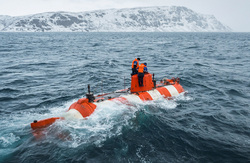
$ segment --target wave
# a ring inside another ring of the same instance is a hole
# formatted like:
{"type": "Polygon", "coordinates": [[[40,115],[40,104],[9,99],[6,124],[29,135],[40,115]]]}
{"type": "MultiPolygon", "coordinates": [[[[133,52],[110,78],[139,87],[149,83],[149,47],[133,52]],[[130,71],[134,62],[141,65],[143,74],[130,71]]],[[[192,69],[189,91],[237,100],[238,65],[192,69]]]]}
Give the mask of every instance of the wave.
{"type": "Polygon", "coordinates": [[[68,34],[65,42],[65,34],[56,33],[40,34],[27,34],[13,33],[4,35],[3,39],[6,44],[11,36],[14,47],[5,52],[6,46],[0,48],[2,58],[0,66],[1,85],[0,92],[0,128],[0,146],[3,147],[0,152],[0,159],[4,162],[55,162],[191,162],[249,162],[249,130],[249,101],[248,56],[246,44],[250,34],[241,34],[219,33],[215,34],[205,33],[188,34],[176,33],[145,33],[141,34],[133,33],[123,35],[118,33],[104,33],[92,34],[80,33],[68,34]],[[187,95],[168,100],[163,99],[141,103],[135,103],[131,106],[123,106],[116,102],[105,104],[86,120],[58,121],[47,129],[45,139],[36,140],[33,136],[30,126],[30,121],[60,116],[66,111],[73,102],[82,97],[87,91],[87,84],[91,84],[92,92],[101,93],[101,84],[105,93],[124,88],[123,76],[129,77],[126,84],[130,82],[131,62],[136,57],[141,57],[141,63],[147,62],[149,71],[155,74],[158,81],[164,77],[180,77],[183,88],[188,91],[187,95]]]}

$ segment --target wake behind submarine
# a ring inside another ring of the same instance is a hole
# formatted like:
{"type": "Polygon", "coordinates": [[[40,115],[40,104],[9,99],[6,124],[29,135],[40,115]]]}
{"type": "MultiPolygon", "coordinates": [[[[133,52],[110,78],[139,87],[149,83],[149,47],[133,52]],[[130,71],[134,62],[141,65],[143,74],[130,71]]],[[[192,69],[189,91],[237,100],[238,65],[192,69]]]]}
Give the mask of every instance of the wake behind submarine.
{"type": "Polygon", "coordinates": [[[139,74],[131,74],[131,87],[126,89],[116,91],[112,93],[107,93],[95,96],[90,89],[90,85],[88,85],[88,92],[85,98],[82,98],[72,104],[64,115],[63,117],[54,117],[37,121],[38,120],[34,120],[30,127],[34,130],[40,128],[44,128],[51,125],[57,120],[63,120],[68,118],[66,117],[72,117],[76,119],[84,119],[92,114],[98,106],[102,105],[103,102],[109,100],[118,100],[123,105],[131,105],[135,101],[145,101],[156,100],[163,97],[166,98],[170,98],[178,95],[184,91],[183,87],[179,84],[180,80],[179,78],[164,79],[157,83],[152,74],[147,72],[143,72],[144,76],[142,80],[143,82],[143,86],[140,82],[140,79],[138,79],[139,74]]]}

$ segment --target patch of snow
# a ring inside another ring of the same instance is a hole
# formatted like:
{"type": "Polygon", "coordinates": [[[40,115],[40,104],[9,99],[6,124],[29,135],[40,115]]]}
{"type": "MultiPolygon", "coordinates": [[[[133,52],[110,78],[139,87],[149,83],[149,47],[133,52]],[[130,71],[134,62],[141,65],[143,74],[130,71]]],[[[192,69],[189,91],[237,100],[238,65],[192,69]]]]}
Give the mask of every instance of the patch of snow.
{"type": "Polygon", "coordinates": [[[87,12],[80,12],[76,13],[70,12],[50,12],[24,16],[15,17],[5,16],[0,16],[0,31],[5,31],[12,32],[16,31],[35,32],[110,32],[179,32],[227,32],[232,30],[229,27],[225,26],[213,16],[199,14],[185,7],[181,7],[175,6],[169,7],[163,6],[165,7],[146,7],[122,9],[99,10],[87,12]]]}

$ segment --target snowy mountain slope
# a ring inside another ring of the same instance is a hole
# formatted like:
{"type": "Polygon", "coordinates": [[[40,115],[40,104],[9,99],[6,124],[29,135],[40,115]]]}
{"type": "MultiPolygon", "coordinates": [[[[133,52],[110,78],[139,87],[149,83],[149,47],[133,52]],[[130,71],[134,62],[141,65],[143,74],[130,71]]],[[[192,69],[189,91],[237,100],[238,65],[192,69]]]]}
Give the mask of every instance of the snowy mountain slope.
{"type": "Polygon", "coordinates": [[[4,16],[0,16],[0,31],[14,32],[18,31],[31,32],[62,32],[60,31],[69,32],[73,31],[82,32],[153,32],[157,31],[162,32],[224,32],[231,31],[230,27],[225,26],[221,23],[213,16],[199,14],[185,7],[179,7],[174,6],[170,7],[149,7],[141,8],[119,9],[114,9],[93,11],[76,13],[66,12],[51,12],[32,15],[16,17],[4,16]]]}

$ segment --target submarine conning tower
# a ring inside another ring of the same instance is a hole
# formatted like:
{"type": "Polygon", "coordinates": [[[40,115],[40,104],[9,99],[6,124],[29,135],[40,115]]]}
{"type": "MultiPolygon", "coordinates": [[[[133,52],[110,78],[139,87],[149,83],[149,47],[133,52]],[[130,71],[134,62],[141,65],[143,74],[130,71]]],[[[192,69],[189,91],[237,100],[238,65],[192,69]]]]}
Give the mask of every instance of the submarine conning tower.
{"type": "Polygon", "coordinates": [[[148,91],[153,89],[154,87],[155,89],[154,79],[152,79],[152,74],[148,73],[145,73],[143,79],[143,86],[139,86],[138,77],[138,75],[136,74],[132,76],[131,77],[131,84],[130,91],[131,93],[140,92],[148,91]]]}

